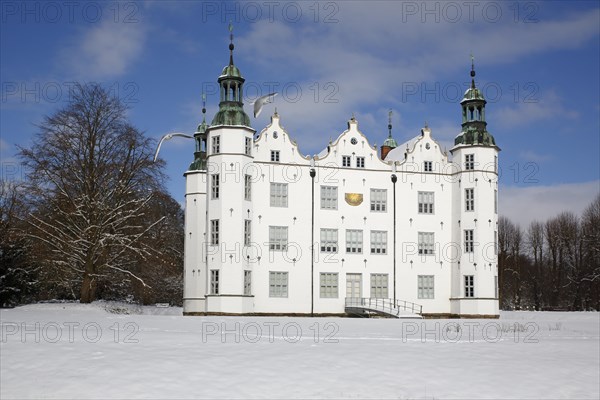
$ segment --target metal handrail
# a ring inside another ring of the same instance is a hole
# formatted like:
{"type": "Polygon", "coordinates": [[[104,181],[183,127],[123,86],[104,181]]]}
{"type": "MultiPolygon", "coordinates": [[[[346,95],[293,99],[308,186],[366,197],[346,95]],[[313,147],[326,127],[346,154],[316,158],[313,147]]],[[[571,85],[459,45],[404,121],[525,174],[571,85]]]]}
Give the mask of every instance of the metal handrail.
{"type": "Polygon", "coordinates": [[[356,298],[350,297],[345,299],[345,307],[356,307],[367,308],[388,313],[394,315],[398,316],[401,311],[409,311],[415,314],[422,314],[422,305],[421,305],[403,300],[398,300],[394,303],[393,299],[375,298],[356,298]]]}

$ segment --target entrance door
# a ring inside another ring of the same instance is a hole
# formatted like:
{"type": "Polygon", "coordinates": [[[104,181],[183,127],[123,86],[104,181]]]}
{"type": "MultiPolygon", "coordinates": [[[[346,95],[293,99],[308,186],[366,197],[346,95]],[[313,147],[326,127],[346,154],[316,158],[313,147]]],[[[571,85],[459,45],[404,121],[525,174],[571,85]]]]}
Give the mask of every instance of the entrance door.
{"type": "Polygon", "coordinates": [[[362,278],[360,273],[350,273],[346,275],[346,298],[361,298],[361,284],[362,278]]]}

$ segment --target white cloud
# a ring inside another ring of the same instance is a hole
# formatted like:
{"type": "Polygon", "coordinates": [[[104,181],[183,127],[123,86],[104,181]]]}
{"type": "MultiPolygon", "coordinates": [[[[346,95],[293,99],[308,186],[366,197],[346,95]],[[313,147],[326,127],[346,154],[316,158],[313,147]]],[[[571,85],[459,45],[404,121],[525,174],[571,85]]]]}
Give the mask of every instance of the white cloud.
{"type": "MultiPolygon", "coordinates": [[[[376,116],[357,112],[377,104],[388,104],[403,113],[412,105],[399,103],[404,83],[439,79],[463,68],[464,80],[468,79],[466,68],[469,52],[473,51],[482,64],[499,64],[551,50],[575,48],[597,35],[598,10],[575,13],[557,20],[544,20],[531,24],[515,24],[507,7],[503,5],[506,16],[500,23],[481,22],[469,23],[463,19],[457,23],[422,23],[418,15],[401,23],[402,2],[380,2],[345,2],[339,4],[338,24],[286,24],[279,22],[261,21],[251,25],[250,31],[236,38],[236,48],[247,62],[253,63],[260,73],[254,78],[282,82],[302,75],[306,80],[298,83],[304,90],[302,99],[295,103],[285,102],[281,95],[275,101],[284,122],[293,136],[302,136],[304,142],[325,144],[329,136],[335,137],[345,129],[345,122],[355,111],[361,127],[370,138],[374,133],[368,130],[385,128],[385,121],[375,126],[369,122],[376,116]],[[322,87],[328,82],[334,82],[339,90],[337,96],[339,103],[329,104],[313,100],[314,90],[310,90],[315,81],[322,87]]],[[[502,123],[513,126],[559,115],[576,118],[576,113],[564,107],[559,97],[551,92],[542,95],[539,103],[522,103],[495,112],[502,123]]],[[[443,138],[448,141],[456,135],[457,129],[454,123],[450,134],[441,129],[443,138]]],[[[256,127],[268,120],[266,115],[257,121],[256,127]]],[[[394,129],[396,135],[404,132],[394,129]]]]}
{"type": "Polygon", "coordinates": [[[579,215],[594,199],[600,192],[600,181],[592,181],[590,182],[561,184],[548,186],[519,187],[509,186],[501,187],[499,193],[499,207],[500,215],[506,216],[513,222],[518,224],[525,229],[533,220],[544,221],[555,216],[564,211],[569,211],[579,215]]]}
{"type": "Polygon", "coordinates": [[[553,156],[549,154],[541,154],[536,152],[532,150],[525,150],[519,153],[520,158],[526,161],[535,162],[539,163],[551,160],[553,159],[553,156]]]}
{"type": "Polygon", "coordinates": [[[77,78],[87,80],[111,78],[124,74],[131,65],[138,58],[142,52],[147,32],[140,23],[115,23],[112,19],[108,18],[99,23],[91,25],[77,42],[61,51],[61,62],[75,74],[77,78]]]}
{"type": "Polygon", "coordinates": [[[579,113],[573,110],[569,110],[564,106],[561,98],[553,91],[548,91],[541,94],[530,102],[521,101],[513,106],[499,108],[494,111],[494,118],[497,124],[504,127],[511,127],[520,126],[542,120],[554,118],[564,118],[575,119],[579,117],[579,113]]]}

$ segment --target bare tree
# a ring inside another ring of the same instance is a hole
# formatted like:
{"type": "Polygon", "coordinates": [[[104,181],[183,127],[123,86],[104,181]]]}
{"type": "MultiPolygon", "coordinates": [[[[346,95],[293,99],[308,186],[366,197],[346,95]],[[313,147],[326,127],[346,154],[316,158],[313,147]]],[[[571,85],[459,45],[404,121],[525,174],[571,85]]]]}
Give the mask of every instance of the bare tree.
{"type": "Polygon", "coordinates": [[[0,179],[0,307],[12,306],[26,301],[33,291],[37,274],[37,269],[30,256],[31,245],[23,233],[21,220],[26,211],[26,205],[23,201],[23,183],[0,179]]]}
{"type": "Polygon", "coordinates": [[[142,286],[147,285],[135,270],[137,259],[147,257],[153,252],[143,239],[163,218],[157,216],[153,221],[143,217],[154,192],[162,190],[161,162],[152,163],[154,143],[129,124],[126,118],[126,107],[98,84],[74,86],[69,105],[44,119],[31,147],[20,151],[20,155],[28,169],[28,183],[34,209],[27,218],[31,228],[30,234],[45,250],[45,264],[63,278],[79,287],[80,302],[92,302],[96,297],[99,279],[115,279],[115,274],[138,281],[142,286]]]}
{"type": "Polygon", "coordinates": [[[542,304],[544,281],[543,265],[544,259],[544,225],[537,221],[532,221],[527,231],[527,245],[531,255],[533,256],[533,264],[530,272],[531,290],[535,310],[541,310],[542,304]]]}

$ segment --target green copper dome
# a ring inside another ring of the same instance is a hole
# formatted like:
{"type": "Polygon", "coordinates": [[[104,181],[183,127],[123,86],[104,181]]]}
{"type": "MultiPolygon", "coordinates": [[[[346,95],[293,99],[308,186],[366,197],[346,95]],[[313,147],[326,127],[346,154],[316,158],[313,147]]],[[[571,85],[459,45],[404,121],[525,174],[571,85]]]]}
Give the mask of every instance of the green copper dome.
{"type": "Polygon", "coordinates": [[[221,74],[218,78],[220,90],[220,97],[219,110],[213,118],[211,126],[227,125],[230,126],[245,126],[250,127],[250,118],[245,112],[243,106],[243,85],[245,80],[242,76],[240,71],[235,65],[233,59],[233,52],[234,48],[233,39],[233,26],[229,25],[231,42],[229,46],[230,54],[229,64],[225,66],[221,74]]]}
{"type": "Polygon", "coordinates": [[[227,65],[223,70],[220,77],[235,77],[240,78],[242,77],[240,72],[238,68],[234,65],[227,65]]]}
{"type": "Polygon", "coordinates": [[[211,126],[224,125],[242,126],[246,126],[250,127],[250,119],[243,109],[243,106],[241,102],[224,101],[219,104],[219,110],[212,120],[211,126]]]}
{"type": "Polygon", "coordinates": [[[473,100],[478,100],[485,101],[484,97],[480,90],[476,87],[471,87],[465,91],[462,102],[473,100]]]}
{"type": "Polygon", "coordinates": [[[385,146],[389,147],[394,148],[398,147],[397,142],[392,137],[388,137],[383,143],[383,146],[385,146]]]}
{"type": "Polygon", "coordinates": [[[462,114],[462,126],[461,133],[455,139],[455,145],[475,145],[496,146],[494,138],[487,130],[487,123],[485,119],[485,111],[486,101],[481,91],[476,87],[474,79],[476,75],[474,67],[473,57],[470,74],[471,78],[471,85],[465,92],[464,96],[461,102],[462,114]]]}

